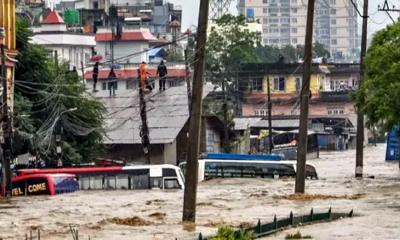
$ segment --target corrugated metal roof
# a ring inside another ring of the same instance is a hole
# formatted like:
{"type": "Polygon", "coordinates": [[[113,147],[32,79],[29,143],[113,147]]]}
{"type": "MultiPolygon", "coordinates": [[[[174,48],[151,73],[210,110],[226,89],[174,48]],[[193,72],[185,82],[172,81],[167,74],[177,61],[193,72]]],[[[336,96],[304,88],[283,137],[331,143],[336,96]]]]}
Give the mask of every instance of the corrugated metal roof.
{"type": "MultiPolygon", "coordinates": [[[[170,88],[163,92],[155,91],[145,96],[147,111],[147,117],[150,134],[149,135],[151,144],[159,144],[172,143],[175,139],[189,118],[187,92],[186,86],[179,86],[170,88]]],[[[102,101],[106,107],[108,113],[106,119],[106,136],[104,139],[104,144],[141,144],[140,132],[141,120],[139,109],[139,95],[138,90],[128,90],[124,91],[118,90],[116,97],[109,97],[108,92],[101,91],[93,95],[102,101]]],[[[205,84],[203,98],[212,90],[212,86],[206,85],[205,84]]]]}

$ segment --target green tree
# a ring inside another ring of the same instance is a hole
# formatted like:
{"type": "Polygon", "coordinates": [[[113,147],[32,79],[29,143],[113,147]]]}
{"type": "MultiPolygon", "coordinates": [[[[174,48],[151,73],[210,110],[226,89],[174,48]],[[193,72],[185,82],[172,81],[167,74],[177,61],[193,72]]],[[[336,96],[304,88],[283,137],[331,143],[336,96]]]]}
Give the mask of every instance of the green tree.
{"type": "Polygon", "coordinates": [[[313,45],[313,57],[317,57],[330,58],[330,54],[328,50],[326,49],[324,45],[318,42],[315,42],[313,45]]]}
{"type": "Polygon", "coordinates": [[[253,232],[247,232],[243,230],[240,230],[236,231],[231,228],[227,226],[220,226],[218,229],[217,235],[211,238],[211,240],[250,240],[255,238],[253,232]]]}
{"type": "Polygon", "coordinates": [[[364,82],[357,93],[357,105],[361,107],[368,119],[368,125],[382,125],[387,130],[400,123],[400,103],[399,99],[400,93],[400,38],[398,37],[400,33],[400,22],[389,26],[384,29],[377,32],[374,36],[370,47],[365,58],[365,63],[366,69],[364,82]]]}
{"type": "Polygon", "coordinates": [[[17,47],[19,52],[15,78],[15,102],[14,113],[15,117],[14,126],[16,130],[14,141],[15,155],[29,151],[38,155],[50,163],[56,159],[56,147],[55,136],[62,128],[63,154],[64,162],[69,163],[89,161],[94,160],[101,151],[101,142],[103,134],[103,125],[105,109],[102,104],[87,94],[83,85],[76,72],[70,72],[66,63],[56,63],[45,48],[29,43],[29,39],[32,34],[28,28],[29,24],[20,20],[17,23],[17,47]]]}
{"type": "Polygon", "coordinates": [[[205,113],[217,115],[223,120],[226,127],[224,144],[223,145],[226,152],[230,151],[232,146],[228,137],[228,128],[233,128],[233,116],[240,112],[239,105],[241,94],[238,90],[238,71],[242,63],[256,62],[260,61],[257,52],[256,46],[260,45],[260,37],[256,32],[249,30],[246,26],[245,18],[243,15],[235,16],[227,14],[216,20],[215,24],[211,25],[206,48],[206,72],[208,80],[221,87],[222,91],[222,97],[223,101],[213,102],[218,106],[207,108],[215,111],[205,113]],[[233,112],[227,110],[233,108],[233,112]]]}

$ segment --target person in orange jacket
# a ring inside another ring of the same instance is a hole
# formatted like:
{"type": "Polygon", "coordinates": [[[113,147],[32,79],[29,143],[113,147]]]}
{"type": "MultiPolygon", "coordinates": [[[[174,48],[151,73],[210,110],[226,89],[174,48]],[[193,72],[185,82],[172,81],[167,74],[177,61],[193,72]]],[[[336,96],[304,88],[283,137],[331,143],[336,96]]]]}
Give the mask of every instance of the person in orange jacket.
{"type": "Polygon", "coordinates": [[[148,82],[148,78],[149,72],[147,70],[146,62],[143,61],[139,66],[139,78],[141,83],[141,87],[143,91],[146,87],[149,91],[152,91],[152,87],[151,86],[148,82]]]}

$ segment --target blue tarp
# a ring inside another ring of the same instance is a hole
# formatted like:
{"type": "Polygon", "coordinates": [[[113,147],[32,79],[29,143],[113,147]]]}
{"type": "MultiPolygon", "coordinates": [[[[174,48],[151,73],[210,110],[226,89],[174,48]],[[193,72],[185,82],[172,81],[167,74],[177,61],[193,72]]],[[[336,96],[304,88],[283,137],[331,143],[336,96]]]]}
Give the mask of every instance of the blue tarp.
{"type": "Polygon", "coordinates": [[[263,154],[264,155],[250,154],[237,154],[219,153],[207,153],[204,157],[204,159],[212,159],[231,160],[272,160],[277,161],[282,160],[282,157],[277,155],[263,154]]]}
{"type": "Polygon", "coordinates": [[[154,49],[150,49],[148,52],[150,58],[159,57],[161,57],[161,55],[159,55],[161,52],[162,48],[152,48],[154,49]]]}

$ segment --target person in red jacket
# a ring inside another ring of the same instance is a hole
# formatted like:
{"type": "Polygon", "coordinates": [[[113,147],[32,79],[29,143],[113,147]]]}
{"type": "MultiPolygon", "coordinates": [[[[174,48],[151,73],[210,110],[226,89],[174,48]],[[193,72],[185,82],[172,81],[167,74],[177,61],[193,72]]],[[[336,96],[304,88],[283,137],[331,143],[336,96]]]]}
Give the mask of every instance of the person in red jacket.
{"type": "Polygon", "coordinates": [[[147,71],[147,67],[145,62],[143,61],[139,66],[139,77],[141,85],[142,90],[145,90],[146,87],[149,91],[152,91],[152,87],[151,86],[148,82],[148,78],[149,72],[147,71]]]}

